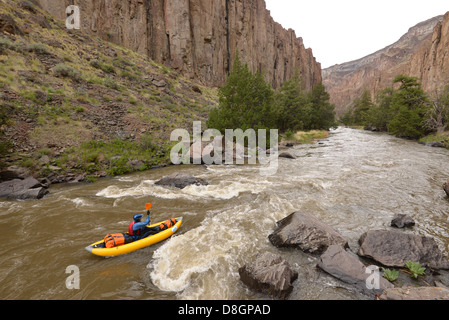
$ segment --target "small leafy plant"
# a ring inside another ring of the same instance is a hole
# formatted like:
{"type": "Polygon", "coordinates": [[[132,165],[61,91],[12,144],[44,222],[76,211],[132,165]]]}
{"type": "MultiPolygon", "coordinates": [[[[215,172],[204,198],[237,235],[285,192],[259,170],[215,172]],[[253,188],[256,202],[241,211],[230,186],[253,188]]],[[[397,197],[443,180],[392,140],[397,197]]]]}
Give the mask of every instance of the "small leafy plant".
{"type": "Polygon", "coordinates": [[[393,282],[397,280],[398,279],[399,273],[398,271],[393,269],[393,270],[382,268],[382,269],[384,273],[384,278],[391,282],[393,282]]]}
{"type": "Polygon", "coordinates": [[[422,267],[419,263],[415,263],[411,261],[408,261],[405,265],[407,268],[412,274],[412,278],[416,279],[419,277],[417,276],[423,275],[425,274],[426,268],[422,267]]]}

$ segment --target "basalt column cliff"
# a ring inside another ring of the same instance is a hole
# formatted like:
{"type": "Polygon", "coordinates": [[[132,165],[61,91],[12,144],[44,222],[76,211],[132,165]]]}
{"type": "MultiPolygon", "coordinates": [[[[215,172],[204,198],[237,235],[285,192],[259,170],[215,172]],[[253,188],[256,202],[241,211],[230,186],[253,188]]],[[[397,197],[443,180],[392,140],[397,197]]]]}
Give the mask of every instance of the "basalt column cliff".
{"type": "Polygon", "coordinates": [[[298,70],[302,77],[305,89],[310,90],[313,86],[321,81],[321,65],[316,62],[311,49],[306,49],[301,38],[298,38],[293,30],[287,30],[274,21],[266,7],[265,0],[103,0],[38,0],[42,7],[60,19],[66,19],[65,7],[74,4],[79,6],[82,14],[81,21],[82,28],[96,33],[101,37],[147,55],[154,60],[178,71],[184,75],[208,85],[220,86],[224,83],[237,51],[243,61],[247,62],[253,71],[262,71],[267,79],[274,87],[278,87],[298,70]]]}

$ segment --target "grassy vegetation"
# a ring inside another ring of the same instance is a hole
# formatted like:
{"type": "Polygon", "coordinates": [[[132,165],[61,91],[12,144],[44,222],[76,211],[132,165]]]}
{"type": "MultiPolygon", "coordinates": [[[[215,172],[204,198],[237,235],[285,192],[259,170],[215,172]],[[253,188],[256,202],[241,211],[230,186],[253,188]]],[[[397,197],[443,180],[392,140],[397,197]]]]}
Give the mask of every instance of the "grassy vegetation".
{"type": "Polygon", "coordinates": [[[441,143],[443,147],[449,149],[449,131],[446,131],[442,133],[435,133],[427,136],[421,139],[420,140],[421,143],[426,143],[424,144],[431,143],[441,143]]]}
{"type": "Polygon", "coordinates": [[[197,85],[168,68],[152,61],[145,56],[79,31],[67,31],[63,22],[57,21],[36,7],[36,14],[21,9],[15,1],[6,1],[0,8],[0,13],[10,16],[24,34],[0,34],[0,104],[9,110],[0,124],[0,135],[2,146],[0,158],[8,165],[17,164],[33,169],[39,176],[46,176],[54,169],[59,174],[83,173],[94,176],[105,172],[109,175],[116,175],[145,169],[157,164],[168,163],[168,145],[171,131],[176,128],[191,129],[193,121],[206,122],[209,111],[218,104],[217,90],[197,85]],[[39,15],[50,24],[52,28],[44,28],[36,22],[39,15]],[[192,90],[192,86],[201,87],[201,94],[192,90]],[[163,81],[164,86],[155,86],[154,81],[163,81]],[[47,156],[49,161],[42,161],[43,156],[47,156]]]}
{"type": "Polygon", "coordinates": [[[287,131],[283,137],[282,136],[282,141],[285,143],[295,143],[310,144],[317,140],[324,139],[326,139],[329,135],[329,131],[323,130],[313,130],[309,131],[299,131],[295,133],[290,132],[292,131],[287,131]]]}

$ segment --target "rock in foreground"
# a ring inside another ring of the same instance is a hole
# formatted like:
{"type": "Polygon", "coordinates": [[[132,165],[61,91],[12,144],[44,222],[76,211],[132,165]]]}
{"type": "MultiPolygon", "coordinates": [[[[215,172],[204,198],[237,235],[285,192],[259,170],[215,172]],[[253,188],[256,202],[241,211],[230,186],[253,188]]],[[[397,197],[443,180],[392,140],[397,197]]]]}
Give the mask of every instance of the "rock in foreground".
{"type": "Polygon", "coordinates": [[[449,300],[449,290],[445,288],[433,287],[404,287],[402,288],[396,288],[388,289],[380,296],[380,300],[449,300]]]}
{"type": "Polygon", "coordinates": [[[369,278],[373,271],[368,270],[365,266],[354,254],[349,252],[339,245],[331,245],[328,249],[320,258],[318,265],[318,267],[344,282],[354,286],[365,294],[373,297],[381,294],[386,289],[395,287],[395,286],[381,276],[379,279],[378,288],[375,286],[368,286],[366,282],[371,283],[369,278]]]}
{"type": "Polygon", "coordinates": [[[346,248],[349,247],[347,240],[331,227],[320,221],[313,216],[307,213],[297,212],[278,222],[278,228],[269,237],[270,242],[277,247],[293,247],[301,250],[307,253],[316,254],[320,254],[327,250],[330,245],[340,245],[346,248]]]}
{"type": "Polygon", "coordinates": [[[358,254],[361,256],[370,258],[388,267],[402,267],[409,261],[419,263],[423,266],[428,266],[434,269],[449,269],[449,260],[443,255],[434,239],[429,237],[424,237],[405,233],[395,230],[387,231],[370,231],[362,235],[359,240],[360,248],[358,254]]]}
{"type": "Polygon", "coordinates": [[[206,186],[210,184],[206,181],[202,179],[191,176],[184,173],[175,173],[175,174],[165,177],[155,183],[156,185],[163,186],[175,187],[181,189],[183,189],[188,186],[193,185],[202,186],[200,185],[206,186]]]}
{"type": "Polygon", "coordinates": [[[239,270],[241,281],[246,284],[249,288],[262,293],[266,293],[272,296],[283,300],[287,299],[293,289],[292,283],[297,279],[298,275],[296,271],[292,270],[289,264],[281,256],[267,252],[258,256],[253,263],[243,266],[239,270]]]}

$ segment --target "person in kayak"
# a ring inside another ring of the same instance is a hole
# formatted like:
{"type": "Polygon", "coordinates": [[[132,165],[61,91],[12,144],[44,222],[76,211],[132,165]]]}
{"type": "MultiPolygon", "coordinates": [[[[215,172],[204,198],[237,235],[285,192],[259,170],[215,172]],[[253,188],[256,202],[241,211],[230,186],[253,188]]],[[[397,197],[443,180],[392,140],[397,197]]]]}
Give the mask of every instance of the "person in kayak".
{"type": "Polygon", "coordinates": [[[159,232],[159,228],[151,228],[147,227],[150,223],[150,213],[151,212],[147,211],[147,219],[143,222],[142,223],[143,214],[138,214],[134,215],[133,220],[134,221],[129,224],[128,232],[131,237],[132,237],[133,241],[135,241],[143,239],[151,235],[155,234],[159,232]]]}

